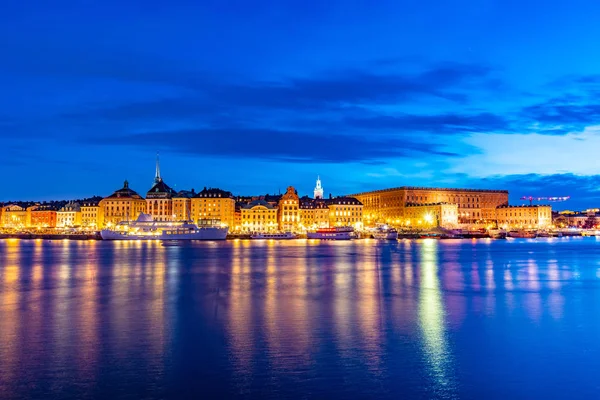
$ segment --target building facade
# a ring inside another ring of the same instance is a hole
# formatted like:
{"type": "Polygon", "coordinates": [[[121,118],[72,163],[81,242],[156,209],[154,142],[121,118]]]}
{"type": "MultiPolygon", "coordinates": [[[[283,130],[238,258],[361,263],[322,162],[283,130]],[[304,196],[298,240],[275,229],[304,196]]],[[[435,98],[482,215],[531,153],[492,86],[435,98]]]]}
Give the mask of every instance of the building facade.
{"type": "Polygon", "coordinates": [[[329,208],[326,202],[321,199],[311,199],[306,197],[300,198],[300,222],[301,230],[311,230],[329,227],[329,208]]]}
{"type": "Polygon", "coordinates": [[[286,191],[279,200],[278,205],[279,212],[278,215],[278,223],[280,231],[286,231],[295,232],[300,230],[300,205],[299,198],[293,186],[289,186],[286,191]]]}
{"type": "Polygon", "coordinates": [[[27,211],[30,213],[30,221],[29,226],[36,228],[55,228],[57,225],[57,211],[53,207],[46,205],[36,205],[28,207],[27,211]]]}
{"type": "Polygon", "coordinates": [[[428,228],[433,227],[454,228],[458,226],[459,216],[458,207],[456,204],[440,203],[435,204],[407,204],[405,208],[403,222],[406,227],[419,227],[428,228]]]}
{"type": "Polygon", "coordinates": [[[146,195],[146,213],[150,215],[154,221],[172,221],[176,218],[173,214],[172,197],[176,194],[174,190],[167,185],[163,180],[160,174],[160,165],[158,156],[157,155],[154,183],[146,195]]]}
{"type": "Polygon", "coordinates": [[[196,194],[193,189],[190,191],[182,190],[175,194],[172,198],[172,210],[175,221],[187,221],[192,219],[191,210],[191,200],[196,194]]]}
{"type": "Polygon", "coordinates": [[[235,226],[235,201],[231,193],[217,188],[205,188],[191,199],[191,213],[193,221],[204,220],[216,220],[220,221],[228,226],[233,230],[235,226]]]}
{"type": "Polygon", "coordinates": [[[278,230],[278,209],[264,200],[254,200],[248,204],[244,204],[241,208],[241,231],[246,232],[273,232],[278,230]]]}
{"type": "Polygon", "coordinates": [[[429,204],[444,203],[457,205],[459,224],[487,224],[495,221],[497,207],[508,204],[508,191],[501,190],[458,189],[411,187],[394,188],[361,193],[351,196],[358,199],[364,206],[365,225],[370,226],[380,223],[396,224],[403,225],[406,218],[405,211],[407,204],[429,204]]]}
{"type": "Polygon", "coordinates": [[[100,229],[104,227],[104,217],[103,208],[99,206],[99,202],[86,202],[81,205],[81,226],[88,229],[95,230],[100,229]]]}
{"type": "Polygon", "coordinates": [[[552,227],[552,213],[551,206],[547,205],[523,205],[521,206],[502,206],[497,208],[496,213],[498,227],[505,229],[546,229],[552,227]]]}
{"type": "Polygon", "coordinates": [[[2,226],[5,228],[11,228],[16,229],[23,228],[29,226],[28,215],[30,215],[25,208],[15,204],[7,205],[8,206],[3,207],[2,220],[2,226]]]}
{"type": "Polygon", "coordinates": [[[135,220],[140,214],[145,212],[147,207],[145,199],[129,187],[128,181],[126,180],[123,187],[100,201],[99,205],[102,209],[105,226],[109,227],[123,221],[135,220]]]}
{"type": "Polygon", "coordinates": [[[351,226],[357,229],[362,229],[363,225],[363,204],[358,199],[351,197],[338,197],[333,199],[329,199],[327,202],[329,210],[329,227],[340,226],[351,226]]]}
{"type": "Polygon", "coordinates": [[[76,227],[81,226],[81,209],[79,203],[75,202],[70,202],[57,211],[57,217],[56,226],[60,228],[72,227],[76,227]]]}

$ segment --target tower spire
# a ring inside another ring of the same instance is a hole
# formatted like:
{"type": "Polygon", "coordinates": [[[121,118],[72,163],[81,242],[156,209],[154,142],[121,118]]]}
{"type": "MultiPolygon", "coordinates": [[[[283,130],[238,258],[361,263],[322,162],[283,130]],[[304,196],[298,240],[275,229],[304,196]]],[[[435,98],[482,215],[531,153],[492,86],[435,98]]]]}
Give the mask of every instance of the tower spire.
{"type": "Polygon", "coordinates": [[[161,181],[160,170],[160,164],[159,157],[159,153],[157,153],[156,158],[156,167],[155,180],[154,178],[155,183],[157,183],[161,181]]]}

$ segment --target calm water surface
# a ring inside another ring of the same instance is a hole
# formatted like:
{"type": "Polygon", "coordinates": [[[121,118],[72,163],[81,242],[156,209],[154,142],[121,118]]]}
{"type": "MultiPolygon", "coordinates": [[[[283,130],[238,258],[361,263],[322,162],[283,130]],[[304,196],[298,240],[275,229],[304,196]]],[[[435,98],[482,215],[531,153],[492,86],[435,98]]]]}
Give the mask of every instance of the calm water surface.
{"type": "Polygon", "coordinates": [[[0,240],[0,399],[25,398],[247,398],[596,398],[600,397],[600,242],[591,237],[554,239],[492,241],[488,240],[375,242],[370,240],[320,243],[308,241],[191,243],[178,247],[161,247],[159,243],[127,242],[28,241],[0,240]]]}

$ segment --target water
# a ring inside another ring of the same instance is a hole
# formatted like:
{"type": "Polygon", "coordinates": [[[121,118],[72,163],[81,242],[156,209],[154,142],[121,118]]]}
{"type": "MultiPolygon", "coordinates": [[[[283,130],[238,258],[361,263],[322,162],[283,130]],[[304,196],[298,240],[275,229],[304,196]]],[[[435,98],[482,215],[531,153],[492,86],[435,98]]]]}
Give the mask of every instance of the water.
{"type": "Polygon", "coordinates": [[[109,398],[262,398],[597,398],[600,391],[600,245],[594,238],[551,239],[493,241],[489,240],[376,242],[369,240],[321,243],[308,241],[192,243],[179,247],[161,247],[159,243],[125,242],[30,241],[0,240],[0,398],[56,399],[109,398]]]}

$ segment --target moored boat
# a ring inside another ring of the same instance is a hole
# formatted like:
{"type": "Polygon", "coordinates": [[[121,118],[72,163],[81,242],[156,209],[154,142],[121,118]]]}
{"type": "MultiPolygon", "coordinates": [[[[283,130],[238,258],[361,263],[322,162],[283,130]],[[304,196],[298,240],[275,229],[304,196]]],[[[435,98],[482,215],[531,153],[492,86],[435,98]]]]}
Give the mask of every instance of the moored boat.
{"type": "Polygon", "coordinates": [[[307,238],[310,239],[336,240],[349,240],[355,237],[354,229],[351,227],[337,227],[333,228],[324,228],[318,229],[313,232],[307,232],[307,238]]]}
{"type": "Polygon", "coordinates": [[[188,221],[173,222],[165,221],[154,221],[150,215],[142,213],[135,221],[123,221],[116,225],[114,229],[103,229],[100,234],[103,240],[223,240],[227,237],[228,227],[221,224],[217,221],[203,221],[199,226],[188,221]]]}
{"type": "Polygon", "coordinates": [[[506,231],[502,229],[497,229],[493,228],[488,230],[488,235],[489,233],[490,238],[495,239],[506,239],[507,235],[507,233],[506,231]]]}
{"type": "Polygon", "coordinates": [[[398,238],[398,232],[396,229],[385,226],[379,226],[373,231],[372,235],[374,239],[383,240],[397,240],[398,238]]]}
{"type": "Polygon", "coordinates": [[[536,238],[538,234],[534,231],[516,230],[512,230],[514,231],[510,231],[507,233],[507,237],[516,238],[536,238]]]}
{"type": "Polygon", "coordinates": [[[286,240],[293,239],[297,238],[297,236],[291,232],[275,233],[263,233],[259,232],[251,235],[250,238],[253,239],[260,240],[260,239],[264,240],[268,239],[277,240],[286,240]]]}

